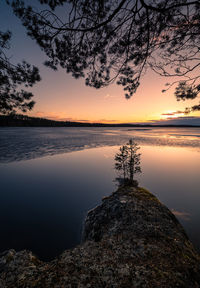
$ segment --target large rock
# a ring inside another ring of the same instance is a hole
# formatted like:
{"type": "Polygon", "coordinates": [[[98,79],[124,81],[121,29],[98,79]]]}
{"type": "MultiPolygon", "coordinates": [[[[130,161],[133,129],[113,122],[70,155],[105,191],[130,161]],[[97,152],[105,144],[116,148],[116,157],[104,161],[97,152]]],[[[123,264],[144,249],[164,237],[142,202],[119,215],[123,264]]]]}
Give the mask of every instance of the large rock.
{"type": "Polygon", "coordinates": [[[60,288],[65,287],[93,288],[98,287],[119,288],[138,287],[145,288],[168,287],[173,288],[177,287],[194,288],[200,287],[200,258],[187,237],[182,227],[177,220],[174,215],[151,194],[143,188],[122,187],[108,197],[104,198],[102,204],[89,212],[86,219],[83,239],[83,243],[79,246],[72,250],[66,251],[56,259],[50,262],[46,263],[39,260],[30,252],[26,251],[17,252],[10,250],[3,253],[0,258],[0,288],[22,287],[24,288],[38,287],[56,287],[60,288]]]}

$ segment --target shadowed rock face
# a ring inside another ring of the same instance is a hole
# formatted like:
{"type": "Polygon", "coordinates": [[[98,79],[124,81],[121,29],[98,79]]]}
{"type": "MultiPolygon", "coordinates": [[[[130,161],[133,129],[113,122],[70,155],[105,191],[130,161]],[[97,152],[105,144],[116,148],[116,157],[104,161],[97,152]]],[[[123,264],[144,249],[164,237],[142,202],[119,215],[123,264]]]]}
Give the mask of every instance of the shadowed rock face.
{"type": "Polygon", "coordinates": [[[10,250],[3,253],[0,258],[0,288],[15,287],[31,288],[32,287],[56,287],[60,288],[65,287],[92,287],[124,288],[133,287],[149,288],[176,287],[195,288],[200,287],[200,258],[187,237],[182,227],[176,219],[174,215],[151,194],[143,188],[122,187],[110,196],[103,199],[102,204],[89,212],[85,221],[84,239],[82,244],[72,250],[65,251],[61,256],[50,262],[46,263],[39,260],[28,251],[15,252],[14,250],[10,250]]]}

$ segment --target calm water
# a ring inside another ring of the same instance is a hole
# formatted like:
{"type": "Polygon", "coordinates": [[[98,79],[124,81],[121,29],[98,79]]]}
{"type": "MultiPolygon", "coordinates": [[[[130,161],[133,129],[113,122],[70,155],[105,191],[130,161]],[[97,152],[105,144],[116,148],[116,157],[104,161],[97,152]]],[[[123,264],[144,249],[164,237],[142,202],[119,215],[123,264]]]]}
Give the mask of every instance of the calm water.
{"type": "Polygon", "coordinates": [[[200,249],[200,211],[199,207],[200,199],[200,128],[156,128],[150,129],[106,128],[0,128],[0,214],[1,228],[0,251],[12,248],[19,250],[27,248],[31,250],[42,259],[50,260],[65,249],[73,247],[80,243],[82,226],[87,211],[100,203],[103,196],[108,195],[116,189],[114,165],[114,156],[120,145],[126,143],[129,138],[134,137],[141,147],[142,159],[142,175],[138,177],[140,184],[148,189],[173,211],[183,225],[193,243],[200,249]]]}

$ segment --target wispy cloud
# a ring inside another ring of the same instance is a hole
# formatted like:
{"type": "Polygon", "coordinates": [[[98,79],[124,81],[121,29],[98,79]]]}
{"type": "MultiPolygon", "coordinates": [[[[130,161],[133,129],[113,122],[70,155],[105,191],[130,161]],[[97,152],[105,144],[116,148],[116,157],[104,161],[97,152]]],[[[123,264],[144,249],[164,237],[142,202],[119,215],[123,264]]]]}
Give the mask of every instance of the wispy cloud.
{"type": "Polygon", "coordinates": [[[170,118],[170,117],[164,120],[152,120],[151,122],[152,124],[163,125],[189,125],[200,126],[200,116],[187,116],[183,117],[179,116],[179,117],[170,118]]]}
{"type": "Polygon", "coordinates": [[[112,99],[118,97],[115,95],[110,95],[109,93],[105,95],[104,98],[105,99],[112,99]]]}
{"type": "Polygon", "coordinates": [[[179,114],[184,114],[184,111],[175,111],[173,112],[168,113],[164,113],[160,114],[163,116],[173,116],[179,114]]]}
{"type": "Polygon", "coordinates": [[[57,114],[53,112],[47,113],[41,111],[37,111],[33,113],[28,113],[29,116],[34,117],[44,118],[53,120],[58,121],[63,121],[76,122],[93,123],[113,123],[120,122],[119,120],[109,119],[99,119],[95,120],[81,119],[77,118],[69,117],[68,116],[64,114],[60,115],[57,115],[57,114]]]}
{"type": "Polygon", "coordinates": [[[52,112],[46,114],[46,113],[39,111],[35,112],[34,114],[30,115],[30,116],[43,118],[55,120],[61,120],[62,118],[63,117],[59,116],[56,114],[52,112]]]}
{"type": "Polygon", "coordinates": [[[67,121],[83,122],[86,123],[115,123],[118,121],[116,120],[110,120],[104,119],[90,120],[81,119],[67,118],[67,121]]]}
{"type": "Polygon", "coordinates": [[[110,120],[104,119],[100,119],[94,122],[98,122],[103,123],[101,122],[106,123],[115,123],[119,120],[110,120]]]}
{"type": "Polygon", "coordinates": [[[57,121],[76,121],[74,120],[72,119],[74,118],[66,117],[68,116],[63,113],[62,115],[57,115],[56,113],[52,112],[46,113],[41,111],[37,111],[33,113],[28,113],[28,116],[35,117],[43,118],[57,121]]]}

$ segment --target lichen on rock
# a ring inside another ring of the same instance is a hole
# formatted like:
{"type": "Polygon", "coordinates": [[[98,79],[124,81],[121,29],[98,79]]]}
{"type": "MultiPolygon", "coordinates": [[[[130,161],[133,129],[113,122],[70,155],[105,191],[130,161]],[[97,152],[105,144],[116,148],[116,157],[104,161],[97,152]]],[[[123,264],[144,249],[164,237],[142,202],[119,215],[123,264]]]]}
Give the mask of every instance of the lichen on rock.
{"type": "Polygon", "coordinates": [[[0,288],[23,287],[23,288],[42,287],[60,287],[86,287],[91,288],[95,287],[122,288],[135,287],[148,288],[165,287],[172,288],[176,287],[195,288],[200,287],[200,258],[178,221],[168,208],[159,202],[157,198],[143,188],[125,186],[120,188],[110,196],[103,199],[101,205],[88,212],[85,222],[83,240],[82,244],[72,250],[66,250],[59,257],[52,261],[47,263],[40,261],[30,251],[24,251],[16,252],[12,250],[7,251],[0,255],[0,288]]]}

